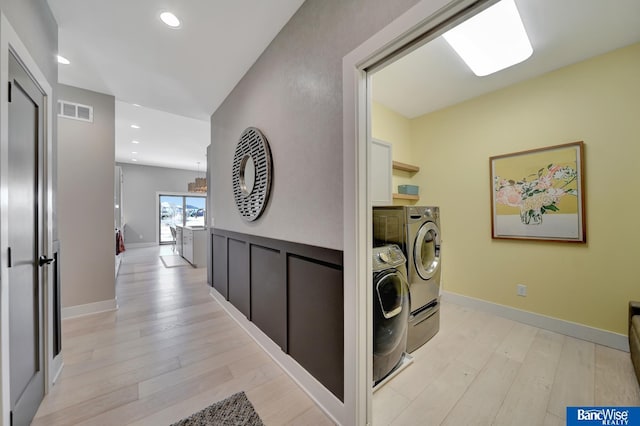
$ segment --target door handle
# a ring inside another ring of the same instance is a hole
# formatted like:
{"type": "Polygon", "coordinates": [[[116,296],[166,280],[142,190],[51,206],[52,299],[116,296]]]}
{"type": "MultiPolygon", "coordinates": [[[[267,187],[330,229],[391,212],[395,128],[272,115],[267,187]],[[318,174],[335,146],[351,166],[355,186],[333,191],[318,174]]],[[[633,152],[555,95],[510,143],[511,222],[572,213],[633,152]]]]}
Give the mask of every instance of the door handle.
{"type": "Polygon", "coordinates": [[[39,258],[39,262],[38,262],[40,267],[50,264],[56,260],[53,258],[48,258],[44,255],[41,255],[39,258]]]}

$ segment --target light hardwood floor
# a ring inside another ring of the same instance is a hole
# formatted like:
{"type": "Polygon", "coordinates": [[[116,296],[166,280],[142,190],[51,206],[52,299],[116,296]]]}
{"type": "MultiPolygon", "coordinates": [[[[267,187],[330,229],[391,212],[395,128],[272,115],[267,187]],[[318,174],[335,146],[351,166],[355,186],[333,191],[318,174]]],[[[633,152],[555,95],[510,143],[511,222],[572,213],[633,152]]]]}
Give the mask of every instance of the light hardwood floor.
{"type": "Polygon", "coordinates": [[[168,425],[239,391],[244,391],[266,425],[329,425],[333,424],[306,395],[226,313],[210,296],[206,281],[206,270],[187,267],[164,268],[158,254],[170,254],[170,246],[159,248],[132,249],[125,251],[116,287],[119,309],[114,312],[96,314],[63,321],[64,369],[56,384],[45,398],[32,424],[39,426],[68,425],[168,425]]]}
{"type": "MultiPolygon", "coordinates": [[[[165,268],[159,258],[159,248],[130,249],[125,254],[117,283],[118,311],[63,321],[63,338],[65,367],[58,381],[39,409],[33,425],[167,425],[243,389],[266,425],[329,425],[333,424],[297,386],[247,335],[208,294],[205,270],[188,267],[165,268]]],[[[444,304],[441,313],[441,330],[430,342],[414,353],[416,362],[375,393],[373,403],[374,425],[564,425],[566,405],[640,405],[640,394],[627,353],[539,329],[453,304],[444,304]]]]}
{"type": "Polygon", "coordinates": [[[565,425],[566,406],[588,405],[640,406],[640,391],[627,353],[526,325],[446,302],[441,309],[441,330],[433,339],[414,353],[415,362],[375,393],[373,400],[374,426],[391,425],[565,425]]]}

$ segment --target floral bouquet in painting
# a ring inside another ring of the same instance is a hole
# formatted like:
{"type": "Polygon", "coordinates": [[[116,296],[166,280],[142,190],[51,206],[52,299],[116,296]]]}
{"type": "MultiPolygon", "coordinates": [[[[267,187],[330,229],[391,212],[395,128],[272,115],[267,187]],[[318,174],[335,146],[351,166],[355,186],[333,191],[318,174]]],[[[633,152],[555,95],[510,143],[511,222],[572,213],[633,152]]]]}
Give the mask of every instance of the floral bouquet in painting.
{"type": "Polygon", "coordinates": [[[526,225],[542,224],[543,215],[549,211],[558,212],[558,201],[565,196],[577,196],[577,190],[568,186],[577,179],[577,172],[572,167],[549,164],[546,168],[542,168],[535,173],[516,181],[495,176],[494,183],[495,198],[497,203],[512,207],[519,207],[521,222],[526,225]]]}

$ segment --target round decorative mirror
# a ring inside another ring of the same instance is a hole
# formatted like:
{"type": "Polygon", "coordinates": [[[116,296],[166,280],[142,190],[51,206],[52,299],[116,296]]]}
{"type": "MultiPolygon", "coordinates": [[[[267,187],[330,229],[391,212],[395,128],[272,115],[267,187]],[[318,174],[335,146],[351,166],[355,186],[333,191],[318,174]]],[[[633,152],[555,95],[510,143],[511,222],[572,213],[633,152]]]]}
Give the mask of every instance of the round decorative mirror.
{"type": "Polygon", "coordinates": [[[262,214],[267,203],[270,192],[272,173],[272,160],[268,142],[259,129],[250,126],[242,134],[236,147],[233,164],[233,173],[232,180],[235,203],[241,216],[248,221],[254,221],[262,214]]]}

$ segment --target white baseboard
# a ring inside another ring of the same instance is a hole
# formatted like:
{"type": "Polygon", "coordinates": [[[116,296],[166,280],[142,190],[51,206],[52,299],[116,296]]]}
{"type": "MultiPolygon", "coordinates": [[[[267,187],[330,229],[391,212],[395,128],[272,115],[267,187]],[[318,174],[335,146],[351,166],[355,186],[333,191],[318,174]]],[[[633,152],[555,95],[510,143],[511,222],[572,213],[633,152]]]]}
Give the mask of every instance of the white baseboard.
{"type": "Polygon", "coordinates": [[[117,310],[118,308],[117,303],[117,299],[116,298],[108,300],[86,304],[67,307],[62,309],[62,319],[67,319],[103,312],[117,310]]]}
{"type": "Polygon", "coordinates": [[[51,383],[54,384],[56,383],[63,369],[64,365],[63,357],[61,353],[53,360],[52,365],[52,372],[53,372],[52,376],[51,383]]]}
{"type": "Polygon", "coordinates": [[[592,327],[577,323],[522,310],[499,304],[454,293],[443,291],[441,295],[443,300],[460,305],[480,310],[494,314],[498,316],[569,336],[606,346],[623,351],[629,352],[628,337],[625,335],[592,327]]]}
{"type": "Polygon", "coordinates": [[[143,248],[150,247],[154,247],[160,245],[156,242],[136,243],[126,243],[125,241],[125,253],[127,248],[128,249],[143,248]]]}
{"type": "Polygon", "coordinates": [[[329,391],[322,384],[291,357],[287,354],[254,324],[250,321],[218,292],[212,287],[210,291],[211,297],[221,305],[226,311],[273,360],[291,377],[324,412],[328,416],[338,425],[343,424],[344,412],[344,404],[329,391]]]}
{"type": "Polygon", "coordinates": [[[48,364],[45,369],[47,376],[48,374],[47,381],[45,384],[45,394],[50,393],[57,380],[61,373],[63,369],[63,357],[61,352],[55,358],[49,359],[48,364]]]}

